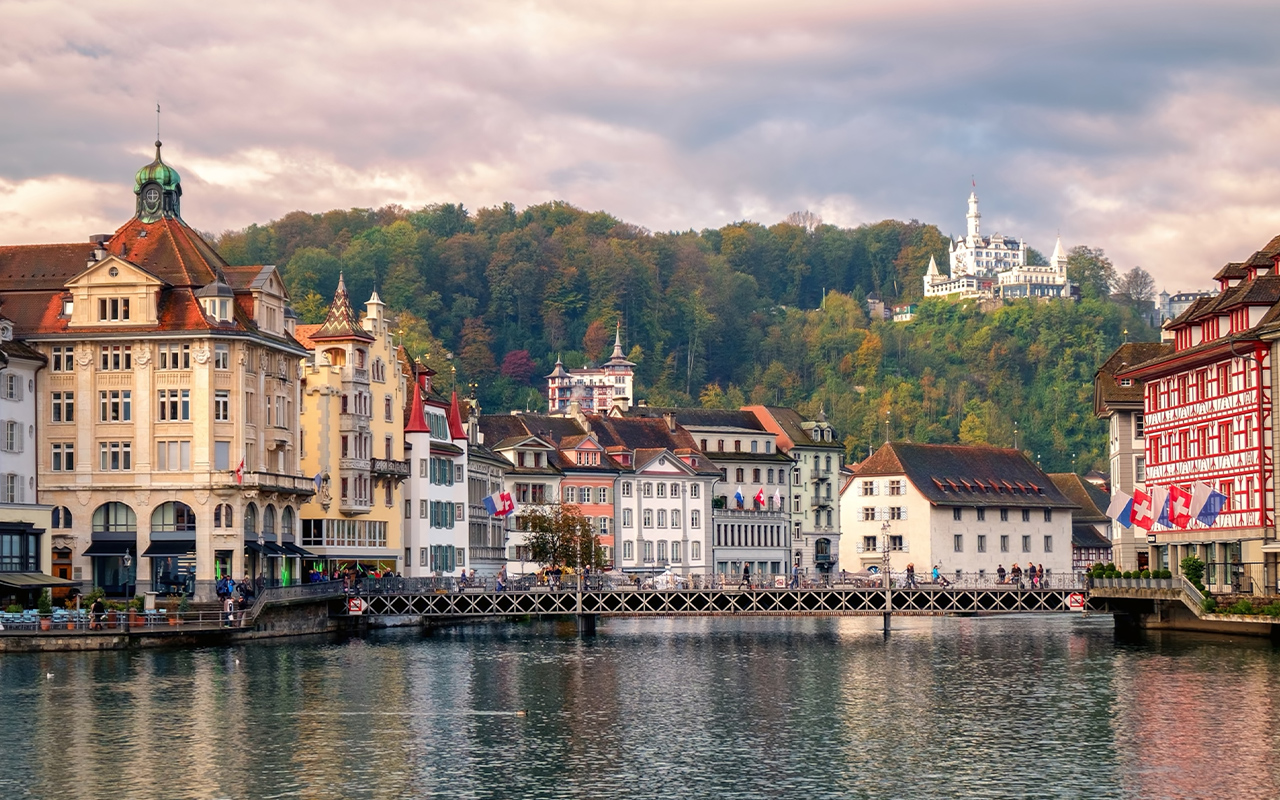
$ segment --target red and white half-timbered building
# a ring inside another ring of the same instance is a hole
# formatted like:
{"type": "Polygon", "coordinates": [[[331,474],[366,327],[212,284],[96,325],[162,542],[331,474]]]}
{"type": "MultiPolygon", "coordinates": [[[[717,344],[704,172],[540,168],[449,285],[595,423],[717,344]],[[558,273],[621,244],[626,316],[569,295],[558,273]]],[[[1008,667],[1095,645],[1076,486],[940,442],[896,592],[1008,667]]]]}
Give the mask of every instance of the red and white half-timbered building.
{"type": "Polygon", "coordinates": [[[1115,378],[1144,384],[1145,488],[1178,486],[1187,489],[1201,480],[1226,496],[1227,504],[1211,528],[1193,520],[1187,529],[1156,524],[1149,534],[1152,567],[1176,570],[1182,557],[1194,554],[1212,566],[1205,581],[1253,592],[1276,586],[1275,492],[1273,420],[1275,347],[1280,337],[1280,239],[1279,235],[1245,262],[1228,264],[1218,272],[1219,294],[1199,299],[1165,326],[1174,343],[1173,352],[1120,371],[1115,378]]]}

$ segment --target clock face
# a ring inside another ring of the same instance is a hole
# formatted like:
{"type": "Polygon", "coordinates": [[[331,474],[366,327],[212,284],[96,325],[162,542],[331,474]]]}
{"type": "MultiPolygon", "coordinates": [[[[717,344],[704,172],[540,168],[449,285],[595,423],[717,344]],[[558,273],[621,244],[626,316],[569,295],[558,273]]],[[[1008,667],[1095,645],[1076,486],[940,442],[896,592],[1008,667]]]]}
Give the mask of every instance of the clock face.
{"type": "Polygon", "coordinates": [[[143,195],[144,201],[148,206],[153,207],[158,205],[160,197],[160,193],[159,188],[153,185],[146,188],[143,195]]]}

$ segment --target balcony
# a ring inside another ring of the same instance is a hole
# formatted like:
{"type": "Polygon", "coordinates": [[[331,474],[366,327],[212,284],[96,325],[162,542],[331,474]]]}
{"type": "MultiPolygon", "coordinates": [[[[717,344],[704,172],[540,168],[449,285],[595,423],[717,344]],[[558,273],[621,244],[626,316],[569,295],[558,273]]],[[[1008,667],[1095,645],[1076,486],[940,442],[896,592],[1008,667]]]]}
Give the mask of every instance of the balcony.
{"type": "Polygon", "coordinates": [[[344,497],[339,500],[338,508],[340,512],[346,514],[366,514],[370,512],[372,507],[372,501],[366,498],[344,497]]]}
{"type": "Polygon", "coordinates": [[[728,521],[747,521],[751,520],[776,522],[789,520],[789,514],[785,509],[771,510],[743,510],[723,508],[714,508],[713,513],[713,519],[728,521]]]}
{"type": "Polygon", "coordinates": [[[830,479],[831,477],[832,470],[820,467],[814,467],[810,473],[810,480],[814,482],[822,482],[830,479]]]}
{"type": "Polygon", "coordinates": [[[350,471],[369,472],[371,468],[371,461],[367,459],[347,458],[339,458],[339,469],[345,471],[350,471]]]}
{"type": "Polygon", "coordinates": [[[243,472],[241,481],[237,483],[235,471],[220,471],[215,474],[214,484],[228,485],[234,488],[296,495],[309,497],[315,495],[315,484],[313,479],[305,476],[266,472],[243,472]]]}
{"type": "Polygon", "coordinates": [[[370,428],[370,422],[368,417],[361,415],[346,413],[339,414],[339,430],[342,432],[367,432],[370,428]]]}
{"type": "MultiPolygon", "coordinates": [[[[893,543],[891,540],[890,552],[909,552],[909,547],[906,540],[899,544],[893,543]]],[[[876,554],[882,552],[877,548],[867,548],[863,542],[856,545],[856,553],[865,553],[876,554]]]]}
{"type": "Polygon", "coordinates": [[[823,508],[831,508],[833,504],[833,499],[830,497],[824,497],[818,494],[814,494],[810,499],[810,503],[811,507],[822,509],[823,508]]]}
{"type": "Polygon", "coordinates": [[[828,553],[819,553],[814,556],[815,563],[828,563],[834,561],[832,554],[828,553]]]}
{"type": "Polygon", "coordinates": [[[347,383],[351,382],[369,384],[369,372],[367,369],[345,366],[340,368],[340,373],[342,382],[347,383]]]}
{"type": "Polygon", "coordinates": [[[376,475],[406,478],[410,475],[410,466],[408,460],[378,459],[372,459],[371,472],[376,475]]]}

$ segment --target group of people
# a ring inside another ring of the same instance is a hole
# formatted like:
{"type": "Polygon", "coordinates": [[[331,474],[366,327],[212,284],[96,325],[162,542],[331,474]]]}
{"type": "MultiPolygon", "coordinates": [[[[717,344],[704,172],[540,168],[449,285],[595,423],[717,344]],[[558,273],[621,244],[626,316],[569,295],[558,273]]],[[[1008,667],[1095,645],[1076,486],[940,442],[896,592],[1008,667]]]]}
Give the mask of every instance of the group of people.
{"type": "Polygon", "coordinates": [[[1012,583],[1024,589],[1028,583],[1032,589],[1038,589],[1042,587],[1045,575],[1043,565],[1036,565],[1029,562],[1025,570],[1015,562],[1007,573],[1003,565],[998,566],[996,573],[998,584],[1012,583]]]}
{"type": "Polygon", "coordinates": [[[234,627],[237,612],[242,614],[247,607],[252,604],[256,592],[255,585],[247,576],[237,583],[228,575],[224,575],[215,583],[215,588],[223,613],[223,625],[227,627],[234,627]]]}

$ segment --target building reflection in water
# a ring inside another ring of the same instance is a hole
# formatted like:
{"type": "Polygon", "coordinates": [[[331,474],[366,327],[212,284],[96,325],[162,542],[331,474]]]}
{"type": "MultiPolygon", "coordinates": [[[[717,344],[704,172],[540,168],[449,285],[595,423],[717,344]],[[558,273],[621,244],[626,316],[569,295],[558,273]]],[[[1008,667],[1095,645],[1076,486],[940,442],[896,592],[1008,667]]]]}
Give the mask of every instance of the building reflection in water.
{"type": "Polygon", "coordinates": [[[11,755],[0,775],[0,795],[50,798],[94,796],[255,797],[598,796],[621,789],[645,796],[1023,796],[1032,792],[1061,796],[1277,797],[1280,793],[1272,763],[1280,657],[1265,643],[1178,636],[1119,642],[1107,618],[1034,617],[1014,619],[897,619],[886,643],[874,618],[607,620],[595,639],[579,639],[571,623],[455,627],[428,633],[395,631],[339,642],[289,641],[232,648],[166,652],[12,655],[0,658],[0,688],[11,755]]]}

